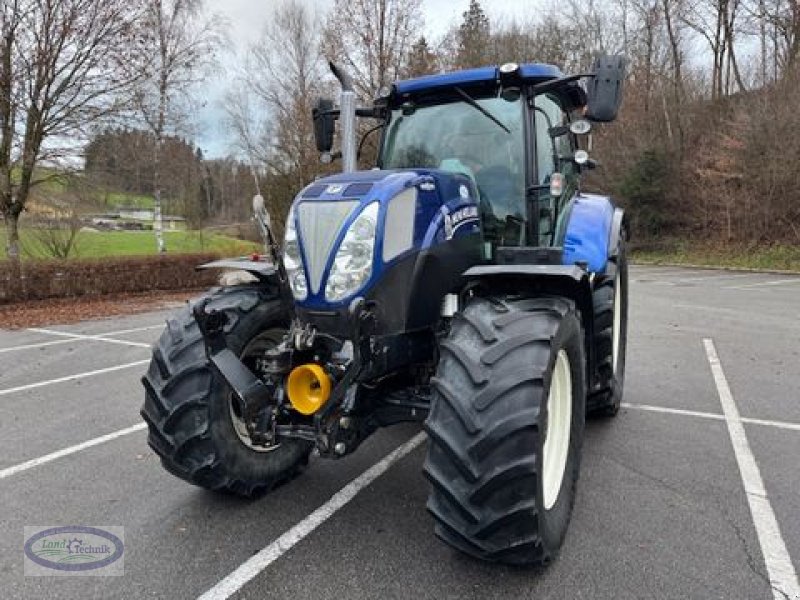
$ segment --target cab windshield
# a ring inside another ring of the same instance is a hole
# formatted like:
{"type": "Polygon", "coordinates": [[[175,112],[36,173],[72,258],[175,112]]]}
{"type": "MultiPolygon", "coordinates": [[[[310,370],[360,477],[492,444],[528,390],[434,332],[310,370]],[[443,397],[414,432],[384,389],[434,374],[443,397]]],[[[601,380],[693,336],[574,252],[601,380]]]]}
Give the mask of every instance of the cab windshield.
{"type": "Polygon", "coordinates": [[[521,99],[509,100],[494,97],[474,99],[479,105],[503,126],[466,101],[457,101],[434,105],[416,106],[409,104],[393,111],[386,132],[382,154],[382,167],[386,169],[407,168],[432,168],[465,174],[475,182],[479,192],[484,220],[523,223],[525,216],[525,193],[523,108],[521,99]]]}

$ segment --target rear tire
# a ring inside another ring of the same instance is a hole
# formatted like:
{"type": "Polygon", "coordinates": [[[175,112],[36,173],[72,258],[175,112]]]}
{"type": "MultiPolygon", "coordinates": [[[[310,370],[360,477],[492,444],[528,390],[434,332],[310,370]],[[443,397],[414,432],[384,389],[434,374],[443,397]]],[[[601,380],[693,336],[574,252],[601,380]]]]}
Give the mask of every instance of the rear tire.
{"type": "Polygon", "coordinates": [[[473,299],[454,320],[450,335],[441,343],[442,355],[435,378],[432,408],[425,427],[430,439],[424,471],[432,486],[427,507],[435,519],[436,535],[455,548],[480,559],[511,564],[543,564],[554,558],[562,545],[571,515],[578,476],[585,415],[585,363],[581,322],[572,302],[562,298],[543,297],[518,300],[473,299]],[[558,442],[554,448],[546,448],[548,437],[558,442]],[[559,431],[556,420],[564,425],[559,431]]]}
{"type": "Polygon", "coordinates": [[[628,265],[623,239],[617,257],[608,262],[606,273],[596,284],[593,294],[595,317],[595,339],[594,346],[597,359],[597,374],[601,389],[590,396],[588,411],[592,416],[615,417],[619,411],[623,397],[626,356],[628,315],[628,265]]]}
{"type": "MultiPolygon", "coordinates": [[[[163,466],[172,474],[191,483],[211,490],[228,492],[247,497],[255,497],[296,476],[307,463],[312,444],[298,440],[285,440],[272,450],[248,445],[231,407],[231,391],[217,376],[206,357],[204,338],[188,305],[167,322],[167,326],[153,350],[153,356],[147,373],[142,380],[146,392],[141,414],[149,428],[148,444],[161,458],[163,466]]],[[[238,355],[247,354],[257,346],[259,350],[281,341],[289,320],[279,301],[257,286],[236,286],[212,291],[208,308],[227,314],[226,339],[231,350],[238,355]]]]}

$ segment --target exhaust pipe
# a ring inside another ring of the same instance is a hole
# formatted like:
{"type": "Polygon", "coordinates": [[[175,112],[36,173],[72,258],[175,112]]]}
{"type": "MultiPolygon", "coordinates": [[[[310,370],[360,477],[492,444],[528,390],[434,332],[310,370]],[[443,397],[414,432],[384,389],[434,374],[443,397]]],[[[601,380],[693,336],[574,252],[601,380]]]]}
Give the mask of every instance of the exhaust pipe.
{"type": "Polygon", "coordinates": [[[356,96],[352,80],[348,74],[332,62],[328,63],[333,74],[340,83],[342,89],[340,100],[341,145],[342,161],[342,171],[348,173],[357,170],[356,113],[356,96]]]}

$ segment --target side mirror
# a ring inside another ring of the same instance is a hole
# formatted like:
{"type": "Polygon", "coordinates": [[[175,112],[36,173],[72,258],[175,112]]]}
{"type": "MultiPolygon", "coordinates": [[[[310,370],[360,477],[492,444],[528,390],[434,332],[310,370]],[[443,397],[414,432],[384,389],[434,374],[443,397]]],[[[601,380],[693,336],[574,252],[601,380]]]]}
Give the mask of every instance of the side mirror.
{"type": "Polygon", "coordinates": [[[587,93],[588,99],[586,116],[589,120],[597,122],[610,122],[616,119],[622,100],[623,85],[625,76],[626,60],[623,56],[601,56],[595,62],[592,69],[593,77],[589,78],[587,85],[587,93]]]}
{"type": "Polygon", "coordinates": [[[335,128],[335,115],[333,109],[333,101],[327,98],[319,98],[312,112],[314,127],[314,132],[317,150],[321,153],[329,153],[333,145],[333,141],[335,128]]]}

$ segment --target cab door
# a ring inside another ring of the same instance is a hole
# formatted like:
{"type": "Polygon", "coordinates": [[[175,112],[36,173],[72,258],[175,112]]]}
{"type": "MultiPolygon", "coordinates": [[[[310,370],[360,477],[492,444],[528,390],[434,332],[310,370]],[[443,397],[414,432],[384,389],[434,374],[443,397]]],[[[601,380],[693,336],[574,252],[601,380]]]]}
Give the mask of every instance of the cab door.
{"type": "Polygon", "coordinates": [[[557,95],[546,93],[535,96],[533,102],[533,116],[535,147],[535,171],[532,192],[534,209],[531,218],[536,219],[538,239],[533,240],[536,245],[552,247],[557,244],[558,217],[564,213],[564,209],[577,192],[578,182],[578,173],[572,158],[574,150],[574,136],[568,132],[563,134],[563,126],[568,125],[568,115],[564,110],[557,95]],[[562,179],[563,183],[560,194],[552,195],[551,188],[556,172],[562,179]],[[560,131],[562,135],[554,135],[560,131]]]}

